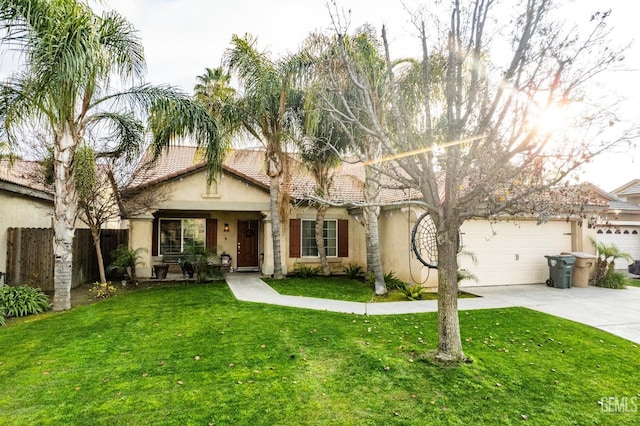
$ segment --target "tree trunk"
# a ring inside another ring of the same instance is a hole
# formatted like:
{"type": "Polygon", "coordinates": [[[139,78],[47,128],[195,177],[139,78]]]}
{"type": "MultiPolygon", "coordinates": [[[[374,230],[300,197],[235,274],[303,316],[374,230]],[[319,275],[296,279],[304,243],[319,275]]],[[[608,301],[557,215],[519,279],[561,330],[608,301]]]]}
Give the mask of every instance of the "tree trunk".
{"type": "MultiPolygon", "coordinates": [[[[382,268],[379,241],[379,236],[378,217],[380,213],[380,207],[368,205],[363,208],[363,213],[365,225],[368,229],[367,248],[367,270],[373,273],[375,288],[376,295],[383,295],[388,292],[384,278],[384,274],[382,268]]],[[[368,165],[365,169],[365,203],[377,204],[379,197],[379,184],[374,172],[368,165]]]]}
{"type": "Polygon", "coordinates": [[[363,223],[365,230],[365,235],[366,257],[366,270],[367,276],[371,276],[374,274],[373,263],[374,263],[372,254],[372,250],[370,249],[371,245],[371,240],[370,235],[369,224],[367,220],[367,213],[366,215],[363,208],[363,223]]]}
{"type": "Polygon", "coordinates": [[[378,227],[378,221],[379,207],[364,207],[364,214],[367,218],[367,222],[369,227],[369,237],[367,250],[370,255],[367,259],[371,261],[370,267],[374,274],[375,290],[376,295],[383,295],[388,292],[384,278],[384,274],[382,268],[379,242],[378,227]]]}
{"type": "Polygon", "coordinates": [[[322,276],[331,276],[331,271],[328,262],[326,252],[326,248],[324,242],[324,222],[327,206],[323,204],[317,206],[317,210],[315,228],[315,239],[318,251],[318,254],[320,261],[322,269],[322,276]]]}
{"type": "Polygon", "coordinates": [[[280,279],[284,278],[282,270],[281,257],[281,241],[280,222],[279,207],[278,203],[280,190],[279,186],[280,180],[278,176],[270,176],[270,211],[272,228],[272,232],[274,272],[274,279],[280,279]]]}
{"type": "Polygon", "coordinates": [[[467,359],[463,352],[460,333],[458,313],[457,250],[457,234],[459,230],[455,229],[444,229],[438,232],[438,346],[436,358],[446,362],[459,362],[467,359]]]}
{"type": "Polygon", "coordinates": [[[102,283],[106,283],[106,275],[104,265],[104,260],[102,254],[100,242],[100,236],[101,232],[100,229],[94,226],[90,226],[90,229],[94,245],[97,258],[99,272],[100,282],[102,283]]]}
{"type": "Polygon", "coordinates": [[[54,172],[55,176],[54,183],[55,190],[54,213],[54,288],[53,311],[61,311],[71,309],[71,302],[70,293],[72,281],[72,264],[73,242],[77,212],[77,194],[73,177],[73,160],[76,144],[67,125],[62,133],[56,136],[56,141],[54,149],[54,172]]]}

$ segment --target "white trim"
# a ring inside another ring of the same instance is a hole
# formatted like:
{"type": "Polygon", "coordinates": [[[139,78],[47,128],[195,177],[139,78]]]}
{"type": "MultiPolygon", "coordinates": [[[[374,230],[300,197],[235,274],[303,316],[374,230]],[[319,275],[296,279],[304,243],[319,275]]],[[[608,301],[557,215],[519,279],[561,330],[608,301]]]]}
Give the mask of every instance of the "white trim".
{"type": "MultiPolygon", "coordinates": [[[[303,251],[304,247],[303,242],[303,222],[312,222],[314,225],[314,233],[315,231],[315,219],[305,219],[301,218],[300,233],[300,259],[318,259],[319,255],[312,256],[308,255],[303,255],[303,251]]],[[[339,248],[339,228],[338,223],[339,219],[326,219],[325,217],[324,222],[335,222],[335,255],[327,255],[326,258],[338,258],[339,248]]],[[[315,237],[314,242],[315,244],[315,237]]],[[[325,249],[326,252],[326,246],[325,249]]]]}

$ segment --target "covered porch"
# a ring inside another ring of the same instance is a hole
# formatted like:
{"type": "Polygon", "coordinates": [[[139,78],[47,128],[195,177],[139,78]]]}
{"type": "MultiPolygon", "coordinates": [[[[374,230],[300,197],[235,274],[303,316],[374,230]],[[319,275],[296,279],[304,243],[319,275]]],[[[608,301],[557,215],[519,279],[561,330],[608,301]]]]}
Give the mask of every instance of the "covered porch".
{"type": "Polygon", "coordinates": [[[143,279],[157,279],[157,275],[154,271],[154,266],[165,264],[169,266],[167,279],[185,279],[184,262],[193,259],[194,253],[214,253],[216,261],[222,266],[222,259],[228,260],[224,266],[226,271],[244,271],[259,272],[268,275],[273,273],[271,222],[267,211],[247,211],[158,209],[145,215],[130,218],[130,246],[135,249],[142,247],[146,249],[142,252],[141,264],[137,269],[138,276],[143,279]]]}

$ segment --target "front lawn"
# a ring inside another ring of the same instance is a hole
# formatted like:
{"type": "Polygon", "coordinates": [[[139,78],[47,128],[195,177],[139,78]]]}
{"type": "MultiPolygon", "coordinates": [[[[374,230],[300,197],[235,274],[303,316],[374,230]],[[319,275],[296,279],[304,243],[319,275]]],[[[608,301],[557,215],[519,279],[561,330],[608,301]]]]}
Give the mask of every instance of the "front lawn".
{"type": "Polygon", "coordinates": [[[374,295],[373,287],[361,281],[338,276],[331,277],[288,277],[282,280],[270,279],[264,279],[270,286],[280,294],[340,300],[359,302],[371,302],[374,295]]]}
{"type": "Polygon", "coordinates": [[[502,424],[638,424],[639,413],[618,411],[633,409],[640,391],[639,350],[635,344],[590,327],[520,308],[461,312],[460,316],[464,350],[475,362],[456,368],[435,367],[424,354],[436,348],[436,314],[369,317],[290,308],[237,301],[223,283],[136,291],[64,313],[31,317],[0,329],[0,424],[207,425],[251,424],[256,425],[327,424],[357,425],[502,424]]]}
{"type": "MultiPolygon", "coordinates": [[[[312,277],[288,277],[282,280],[270,279],[262,279],[280,294],[358,302],[386,302],[407,301],[409,300],[406,295],[396,288],[390,288],[387,294],[380,296],[374,294],[373,286],[356,279],[350,279],[345,277],[335,276],[327,277],[316,276],[312,277]]],[[[422,300],[437,300],[437,293],[426,293],[422,295],[422,300]]],[[[463,292],[459,292],[459,298],[473,298],[478,296],[463,292]]]]}

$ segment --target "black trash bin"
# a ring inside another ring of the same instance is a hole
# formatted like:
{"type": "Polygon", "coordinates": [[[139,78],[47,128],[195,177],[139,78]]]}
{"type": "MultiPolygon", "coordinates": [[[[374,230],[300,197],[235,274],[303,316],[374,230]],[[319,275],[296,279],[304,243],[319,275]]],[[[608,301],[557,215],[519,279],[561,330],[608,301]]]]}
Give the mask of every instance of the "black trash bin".
{"type": "Polygon", "coordinates": [[[573,266],[575,263],[575,257],[571,255],[545,255],[548,261],[549,271],[549,278],[546,282],[547,286],[564,289],[571,287],[573,266]]]}

